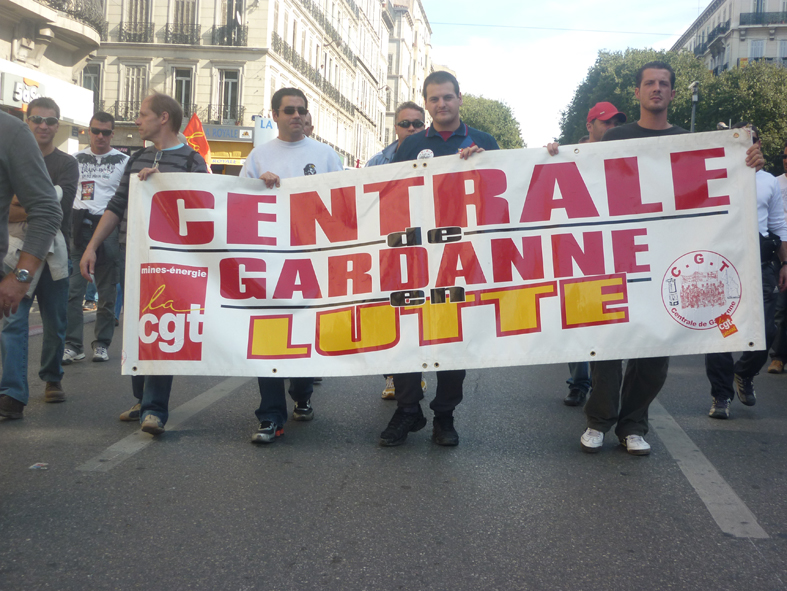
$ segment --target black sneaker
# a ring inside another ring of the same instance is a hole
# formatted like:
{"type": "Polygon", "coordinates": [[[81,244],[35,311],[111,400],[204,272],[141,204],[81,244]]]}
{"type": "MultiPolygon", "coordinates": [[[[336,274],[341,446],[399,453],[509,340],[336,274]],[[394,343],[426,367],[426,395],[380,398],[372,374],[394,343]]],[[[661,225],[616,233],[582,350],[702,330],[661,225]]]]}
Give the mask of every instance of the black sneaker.
{"type": "Polygon", "coordinates": [[[303,402],[297,402],[293,410],[292,416],[292,420],[297,421],[310,421],[314,418],[314,413],[313,409],[310,404],[310,400],[303,402]]]}
{"type": "Polygon", "coordinates": [[[458,434],[454,427],[454,420],[452,416],[442,417],[435,416],[433,420],[433,427],[432,440],[435,444],[443,446],[457,446],[459,442],[458,434]]]}
{"type": "Polygon", "coordinates": [[[407,413],[401,408],[397,408],[393,416],[385,430],[380,434],[379,444],[382,446],[397,446],[403,444],[407,437],[409,432],[415,432],[423,428],[426,424],[426,420],[419,405],[417,413],[407,413]]]}
{"type": "Polygon", "coordinates": [[[709,417],[719,419],[728,419],[730,415],[730,400],[725,398],[714,398],[709,413],[709,417]]]}
{"type": "Polygon", "coordinates": [[[568,406],[578,406],[584,403],[588,393],[583,391],[578,388],[572,387],[567,395],[564,400],[564,404],[568,406]]]}
{"type": "Polygon", "coordinates": [[[743,404],[747,406],[754,406],[756,403],[756,398],[753,386],[753,377],[745,377],[735,373],[734,378],[734,382],[738,397],[743,404]]]}
{"type": "Polygon", "coordinates": [[[19,401],[7,395],[0,395],[0,417],[4,417],[8,419],[22,419],[25,405],[19,401]]]}
{"type": "Polygon", "coordinates": [[[283,434],[283,427],[277,425],[271,421],[264,421],[261,422],[258,430],[252,437],[251,441],[255,443],[268,443],[272,442],[283,434]]]}

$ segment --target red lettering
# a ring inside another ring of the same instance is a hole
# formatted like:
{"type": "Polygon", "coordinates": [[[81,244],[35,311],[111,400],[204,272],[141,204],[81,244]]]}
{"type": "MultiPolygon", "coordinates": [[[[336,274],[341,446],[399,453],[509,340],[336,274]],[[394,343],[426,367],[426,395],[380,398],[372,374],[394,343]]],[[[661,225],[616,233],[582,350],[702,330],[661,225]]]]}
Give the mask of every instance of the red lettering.
{"type": "Polygon", "coordinates": [[[290,242],[292,246],[316,245],[316,224],[318,223],[331,243],[345,241],[356,240],[358,236],[355,188],[351,186],[331,190],[331,207],[332,213],[327,210],[318,193],[314,191],[290,195],[290,242]]]}
{"type": "Polygon", "coordinates": [[[614,263],[614,268],[616,273],[627,273],[650,272],[650,266],[646,264],[644,265],[638,265],[636,259],[636,253],[641,252],[648,252],[648,244],[637,244],[635,240],[637,236],[646,236],[648,231],[644,228],[636,229],[612,231],[611,233],[614,263]]]}
{"type": "Polygon", "coordinates": [[[609,211],[610,216],[617,216],[661,212],[663,206],[659,203],[642,204],[640,181],[638,166],[638,161],[636,157],[610,159],[604,161],[609,211]]]}
{"type": "Polygon", "coordinates": [[[214,234],[213,222],[209,221],[197,222],[183,222],[180,218],[180,209],[214,209],[214,196],[208,191],[188,191],[161,191],[154,194],[151,204],[151,212],[149,226],[149,235],[152,240],[177,245],[189,245],[208,244],[213,240],[214,234]]]}
{"type": "Polygon", "coordinates": [[[260,222],[275,223],[277,218],[275,213],[260,213],[260,204],[276,204],[276,195],[251,195],[229,192],[227,196],[227,244],[236,244],[277,245],[276,237],[260,236],[260,222]]]}
{"type": "Polygon", "coordinates": [[[574,235],[570,234],[552,235],[553,266],[555,277],[573,277],[573,262],[576,262],[583,275],[600,275],[604,273],[604,264],[603,241],[601,232],[583,232],[584,251],[579,245],[574,235]]]}
{"type": "Polygon", "coordinates": [[[223,298],[232,299],[248,299],[252,298],[261,299],[266,299],[266,282],[265,277],[260,275],[266,271],[266,264],[264,260],[251,258],[231,258],[220,260],[220,293],[223,298]],[[247,275],[247,273],[255,273],[255,275],[247,275]]]}
{"type": "Polygon", "coordinates": [[[319,285],[312,263],[309,259],[289,259],[284,261],[282,269],[273,297],[275,299],[292,299],[295,291],[301,292],[304,299],[316,299],[322,297],[319,285]]]}
{"type": "Polygon", "coordinates": [[[380,280],[381,290],[385,292],[418,289],[425,287],[429,284],[428,253],[424,247],[406,247],[381,250],[379,254],[380,258],[380,280]],[[402,259],[404,259],[406,277],[403,277],[402,268],[402,259]]]}
{"type": "Polygon", "coordinates": [[[353,284],[352,294],[367,293],[372,292],[372,278],[369,272],[372,266],[372,256],[368,253],[358,253],[356,254],[328,257],[329,297],[338,296],[346,296],[348,292],[348,284],[351,280],[353,284]]]}
{"type": "Polygon", "coordinates": [[[467,285],[485,283],[486,280],[479,261],[471,243],[467,241],[445,244],[436,282],[439,287],[456,285],[456,277],[463,277],[467,285]]]}
{"type": "Polygon", "coordinates": [[[598,217],[598,213],[591,197],[575,163],[571,162],[539,165],[535,166],[520,220],[522,222],[547,221],[551,219],[553,209],[564,208],[569,218],[590,217],[598,217]],[[555,192],[556,184],[560,191],[562,199],[555,199],[555,192]]]}
{"type": "Polygon", "coordinates": [[[364,193],[379,193],[380,235],[384,236],[394,232],[404,231],[410,224],[409,188],[415,186],[422,186],[424,182],[423,176],[364,185],[364,193]]]}
{"type": "Polygon", "coordinates": [[[731,204],[728,196],[709,197],[708,180],[727,178],[727,169],[706,170],[706,159],[723,157],[726,153],[722,147],[678,153],[674,153],[670,155],[675,196],[676,210],[704,208],[731,204]]]}
{"type": "Polygon", "coordinates": [[[535,280],[544,278],[544,270],[541,238],[537,236],[522,237],[522,248],[520,252],[512,239],[507,238],[491,240],[491,254],[493,269],[493,279],[495,283],[513,281],[512,267],[516,269],[523,280],[535,280]],[[528,253],[527,259],[522,253],[528,253]]]}
{"type": "Polygon", "coordinates": [[[473,170],[439,175],[434,176],[434,197],[436,226],[441,227],[454,226],[467,227],[467,205],[475,206],[477,225],[504,224],[510,221],[507,200],[498,196],[506,191],[507,185],[505,173],[500,170],[473,170]],[[470,184],[472,188],[468,191],[470,184]]]}

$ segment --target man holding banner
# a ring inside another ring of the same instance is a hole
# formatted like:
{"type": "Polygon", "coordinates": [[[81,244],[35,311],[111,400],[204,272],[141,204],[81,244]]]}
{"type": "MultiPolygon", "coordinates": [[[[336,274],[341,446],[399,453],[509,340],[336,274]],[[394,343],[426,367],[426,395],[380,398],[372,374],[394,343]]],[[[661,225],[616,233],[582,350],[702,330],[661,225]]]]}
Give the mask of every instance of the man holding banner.
{"type": "MultiPolygon", "coordinates": [[[[461,121],[459,111],[462,101],[458,80],[448,72],[438,71],[429,75],[424,82],[423,94],[427,109],[433,121],[430,127],[405,139],[393,156],[393,162],[425,159],[456,154],[465,159],[480,151],[499,149],[497,142],[491,135],[469,127],[461,121]]],[[[394,375],[395,394],[397,409],[385,430],[381,433],[379,442],[381,446],[397,446],[403,444],[409,433],[418,431],[427,424],[420,405],[423,394],[420,371],[394,375]]],[[[454,427],[453,412],[462,399],[462,388],[466,370],[437,371],[437,385],[436,396],[429,406],[434,412],[432,441],[438,445],[449,446],[458,446],[458,435],[454,427]]]]}
{"type": "MultiPolygon", "coordinates": [[[[275,92],[271,101],[271,110],[278,129],[278,137],[255,148],[248,157],[240,173],[241,177],[262,179],[268,188],[278,187],[282,179],[342,170],[342,163],[335,151],[326,145],[306,137],[304,129],[308,110],[308,102],[304,93],[296,88],[282,88],[275,92]]],[[[283,434],[283,426],[288,416],[284,383],[285,377],[259,377],[258,382],[261,400],[260,405],[255,414],[260,423],[258,431],[251,437],[253,443],[270,443],[283,434]]],[[[289,394],[295,403],[292,418],[297,421],[311,421],[315,413],[310,403],[314,378],[290,378],[289,394]]]]}
{"type": "MultiPolygon", "coordinates": [[[[192,172],[207,173],[206,163],[198,153],[178,139],[178,133],[182,122],[183,114],[181,107],[172,97],[159,93],[153,93],[142,102],[136,122],[141,140],[150,141],[153,145],[137,152],[129,160],[117,191],[108,204],[97,226],[80,262],[80,270],[83,277],[91,281],[95,271],[98,247],[108,238],[124,218],[128,208],[130,176],[137,173],[139,180],[144,181],[156,172],[192,172]]],[[[152,376],[132,376],[132,392],[138,402],[130,409],[119,416],[122,421],[142,421],[142,431],[153,435],[162,434],[168,417],[168,405],[173,379],[173,375],[156,375],[152,376]]],[[[125,244],[126,235],[121,225],[120,244],[125,244]]]]}

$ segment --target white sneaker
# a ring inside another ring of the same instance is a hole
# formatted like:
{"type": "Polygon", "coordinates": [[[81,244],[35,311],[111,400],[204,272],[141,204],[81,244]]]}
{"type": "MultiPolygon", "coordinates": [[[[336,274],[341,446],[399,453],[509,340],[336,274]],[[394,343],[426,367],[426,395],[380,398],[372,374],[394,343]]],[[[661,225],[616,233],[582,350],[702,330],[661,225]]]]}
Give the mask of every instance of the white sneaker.
{"type": "Polygon", "coordinates": [[[74,350],[70,348],[65,348],[61,363],[63,365],[68,365],[74,362],[84,360],[85,356],[84,352],[82,353],[78,353],[74,350]]]}
{"type": "Polygon", "coordinates": [[[159,435],[165,431],[164,426],[161,420],[156,416],[152,414],[145,415],[143,422],[142,420],[141,430],[152,435],[159,435]]]}
{"type": "Polygon", "coordinates": [[[388,375],[386,378],[386,382],[385,387],[382,393],[382,399],[387,400],[395,400],[395,388],[392,375],[388,375]]]}
{"type": "MultiPolygon", "coordinates": [[[[103,362],[109,360],[108,352],[105,346],[98,345],[94,347],[94,351],[92,361],[95,362],[103,362]]],[[[84,354],[82,357],[84,358],[84,354]]]]}
{"type": "Polygon", "coordinates": [[[597,453],[603,445],[604,437],[604,433],[590,428],[587,428],[581,437],[581,445],[584,451],[590,453],[597,453]]]}
{"type": "Polygon", "coordinates": [[[625,446],[629,454],[636,455],[649,455],[651,451],[651,446],[644,440],[642,436],[636,435],[630,435],[620,440],[621,445],[625,446]]]}

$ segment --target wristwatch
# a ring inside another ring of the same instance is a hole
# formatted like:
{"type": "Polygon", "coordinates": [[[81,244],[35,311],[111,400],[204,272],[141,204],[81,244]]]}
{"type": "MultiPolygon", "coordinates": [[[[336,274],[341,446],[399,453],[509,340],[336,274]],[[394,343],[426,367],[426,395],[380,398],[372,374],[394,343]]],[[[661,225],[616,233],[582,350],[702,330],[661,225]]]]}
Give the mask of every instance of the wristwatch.
{"type": "Polygon", "coordinates": [[[24,283],[31,283],[33,278],[32,274],[28,270],[24,269],[15,268],[13,272],[19,282],[24,283]]]}

